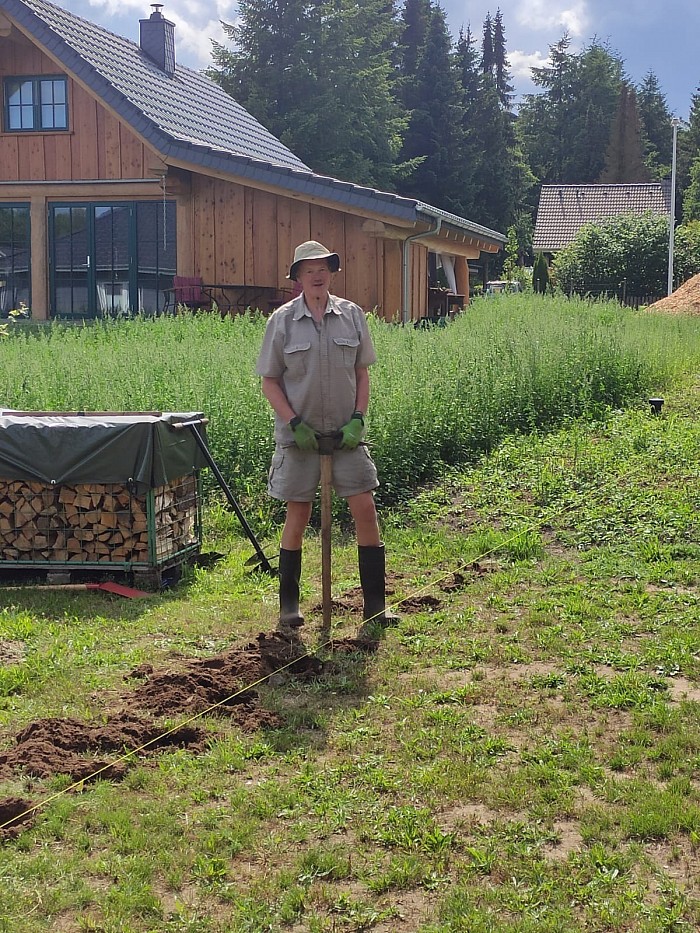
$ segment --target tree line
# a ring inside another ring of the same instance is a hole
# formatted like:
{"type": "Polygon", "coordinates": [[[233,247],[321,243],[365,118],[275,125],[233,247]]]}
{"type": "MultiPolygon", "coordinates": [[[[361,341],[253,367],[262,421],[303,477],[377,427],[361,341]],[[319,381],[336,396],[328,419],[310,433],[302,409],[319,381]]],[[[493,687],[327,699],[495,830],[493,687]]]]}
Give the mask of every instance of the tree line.
{"type": "MultiPolygon", "coordinates": [[[[467,25],[455,39],[449,32],[444,12],[436,0],[362,0],[238,0],[239,20],[224,26],[228,44],[213,43],[213,64],[207,73],[316,172],[412,197],[501,231],[513,229],[521,251],[527,250],[542,183],[646,182],[671,177],[672,115],[654,72],[650,70],[638,86],[627,77],[623,59],[606,44],[594,39],[579,52],[571,52],[571,39],[565,34],[550,49],[547,64],[531,71],[538,92],[526,95],[515,113],[504,23],[501,11],[486,15],[479,37],[467,25]]],[[[700,88],[692,98],[689,124],[678,132],[677,168],[678,220],[700,220],[700,88]]]]}

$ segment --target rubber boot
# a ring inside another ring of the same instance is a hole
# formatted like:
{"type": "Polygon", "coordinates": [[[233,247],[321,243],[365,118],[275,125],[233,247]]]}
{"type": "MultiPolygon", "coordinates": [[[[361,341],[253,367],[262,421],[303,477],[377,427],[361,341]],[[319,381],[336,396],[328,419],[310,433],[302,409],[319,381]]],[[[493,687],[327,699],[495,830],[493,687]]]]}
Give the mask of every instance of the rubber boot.
{"type": "Polygon", "coordinates": [[[364,600],[363,615],[363,621],[370,621],[385,625],[395,623],[399,619],[394,613],[386,609],[385,582],[385,550],[384,545],[378,546],[358,546],[358,557],[360,580],[364,600]]]}
{"type": "Polygon", "coordinates": [[[279,559],[279,592],[280,610],[279,625],[290,627],[298,627],[304,624],[304,619],[299,610],[300,583],[302,554],[302,549],[292,550],[280,548],[279,559]]]}

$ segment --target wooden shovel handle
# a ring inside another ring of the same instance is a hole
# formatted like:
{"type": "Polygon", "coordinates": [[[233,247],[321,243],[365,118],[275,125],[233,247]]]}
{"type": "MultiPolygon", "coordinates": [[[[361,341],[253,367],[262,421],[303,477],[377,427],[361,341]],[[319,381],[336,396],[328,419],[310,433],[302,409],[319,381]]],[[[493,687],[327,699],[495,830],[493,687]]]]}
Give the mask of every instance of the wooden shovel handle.
{"type": "Polygon", "coordinates": [[[320,459],[321,505],[322,570],[322,600],[323,616],[322,631],[325,636],[329,636],[331,628],[331,521],[332,499],[332,454],[321,454],[320,459]]]}

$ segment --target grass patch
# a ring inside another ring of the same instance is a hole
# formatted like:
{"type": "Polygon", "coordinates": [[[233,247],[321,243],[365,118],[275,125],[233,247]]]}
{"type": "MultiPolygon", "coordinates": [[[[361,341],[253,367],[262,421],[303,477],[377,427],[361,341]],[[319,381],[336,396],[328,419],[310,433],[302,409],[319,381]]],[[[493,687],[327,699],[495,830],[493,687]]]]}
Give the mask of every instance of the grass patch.
{"type": "MultiPolygon", "coordinates": [[[[320,644],[321,545],[312,531],[305,547],[303,595],[308,622],[302,634],[307,652],[327,665],[318,676],[264,678],[252,696],[269,718],[248,731],[231,715],[206,714],[196,721],[208,738],[202,748],[170,747],[131,762],[122,780],[74,781],[2,769],[21,727],[51,717],[101,725],[145,680],[128,676],[146,664],[162,672],[248,644],[275,626],[276,581],[243,568],[251,547],[215,500],[206,515],[207,543],[226,555],[213,569],[188,571],[178,589],[136,602],[99,594],[0,589],[0,796],[39,804],[32,824],[0,845],[0,931],[159,932],[340,931],[640,931],[693,930],[700,926],[699,844],[700,692],[698,473],[700,395],[693,380],[680,381],[696,344],[684,322],[572,304],[558,323],[520,302],[476,305],[461,322],[435,333],[374,325],[386,363],[375,382],[378,447],[388,459],[407,455],[409,443],[389,436],[391,417],[411,437],[402,406],[412,404],[426,451],[437,443],[416,385],[398,389],[400,354],[413,353],[417,371],[457,368],[458,351],[484,361],[489,340],[505,360],[510,327],[513,358],[539,373],[552,342],[524,353],[538,328],[556,335],[564,358],[608,340],[614,360],[637,360],[618,371],[636,405],[610,409],[612,396],[557,418],[482,431],[478,447],[425,462],[432,479],[404,508],[382,511],[391,586],[401,620],[380,633],[371,653],[344,642],[357,634],[361,620],[342,602],[357,584],[356,548],[338,525],[334,531],[334,646],[320,644]],[[644,403],[642,371],[646,380],[666,379],[664,414],[654,418],[644,403]]],[[[174,320],[171,332],[157,321],[73,329],[34,340],[73,346],[76,379],[102,339],[105,354],[120,353],[115,335],[180,336],[182,364],[168,371],[169,343],[153,366],[183,385],[112,400],[107,407],[208,409],[203,387],[209,375],[220,393],[231,374],[227,352],[240,352],[231,323],[187,318],[174,320]],[[214,335],[219,341],[207,374],[189,370],[214,335]]],[[[45,380],[46,395],[14,396],[16,407],[53,407],[45,380]]],[[[471,435],[477,418],[459,395],[460,431],[471,435]]],[[[229,435],[222,415],[212,436],[225,460],[229,435]]],[[[485,388],[481,400],[491,422],[500,410],[485,388]]],[[[452,392],[447,374],[436,400],[441,413],[452,392]]],[[[11,337],[0,345],[10,360],[24,338],[11,337]]],[[[259,321],[240,322],[253,342],[261,337],[259,321]]],[[[252,522],[278,530],[262,505],[252,522]]],[[[56,407],[76,407],[78,396],[56,395],[56,407]]],[[[189,717],[179,713],[159,720],[164,729],[189,717]]],[[[507,377],[493,364],[483,383],[507,377]]],[[[540,374],[526,385],[555,386],[540,374]]],[[[105,404],[97,391],[86,407],[105,404]]],[[[270,431],[266,412],[259,433],[270,431]]]]}

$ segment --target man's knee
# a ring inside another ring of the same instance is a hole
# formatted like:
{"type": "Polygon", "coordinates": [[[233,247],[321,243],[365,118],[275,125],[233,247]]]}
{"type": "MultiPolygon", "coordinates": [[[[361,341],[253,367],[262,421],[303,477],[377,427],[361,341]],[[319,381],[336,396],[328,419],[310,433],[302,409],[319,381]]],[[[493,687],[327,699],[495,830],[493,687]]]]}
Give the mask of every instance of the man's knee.
{"type": "Polygon", "coordinates": [[[376,523],[377,519],[377,515],[374,497],[370,491],[356,496],[349,497],[347,501],[355,523],[367,524],[376,523]]]}

